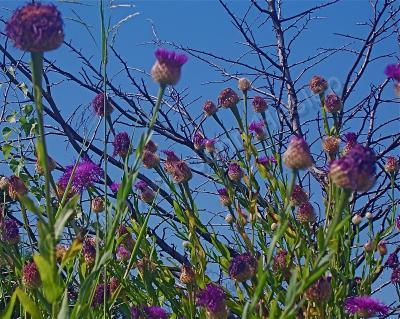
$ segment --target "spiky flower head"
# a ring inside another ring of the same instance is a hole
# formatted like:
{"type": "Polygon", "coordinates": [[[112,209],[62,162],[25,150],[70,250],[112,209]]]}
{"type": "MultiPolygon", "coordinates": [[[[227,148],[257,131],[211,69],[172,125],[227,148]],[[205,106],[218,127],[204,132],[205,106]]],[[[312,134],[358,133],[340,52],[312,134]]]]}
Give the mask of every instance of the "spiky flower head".
{"type": "Polygon", "coordinates": [[[8,183],[8,178],[4,176],[3,175],[0,179],[0,189],[1,191],[5,191],[8,190],[9,182],[8,183]]]}
{"type": "Polygon", "coordinates": [[[174,151],[170,150],[164,150],[163,152],[167,157],[164,164],[164,167],[167,173],[172,174],[174,171],[175,164],[180,161],[180,158],[176,155],[174,151]]]}
{"type": "Polygon", "coordinates": [[[195,149],[198,150],[203,150],[205,147],[205,139],[203,135],[199,132],[196,132],[193,137],[192,141],[195,149]]]}
{"type": "Polygon", "coordinates": [[[14,200],[16,200],[19,196],[23,196],[27,194],[28,190],[24,182],[18,177],[14,175],[8,178],[8,192],[10,197],[14,200]]]}
{"type": "Polygon", "coordinates": [[[257,165],[261,165],[262,166],[266,169],[270,169],[272,166],[277,164],[277,162],[275,158],[273,156],[269,157],[265,156],[260,156],[262,157],[257,157],[255,161],[257,165]]]}
{"type": "Polygon", "coordinates": [[[312,158],[310,153],[310,149],[308,145],[305,140],[301,137],[293,136],[290,141],[288,147],[283,156],[283,160],[285,164],[288,168],[295,169],[304,169],[310,167],[312,164],[312,158]]]}
{"type": "Polygon", "coordinates": [[[180,280],[183,284],[189,285],[194,283],[195,281],[195,274],[191,266],[187,265],[183,265],[181,269],[180,280]]]}
{"type": "Polygon", "coordinates": [[[145,168],[150,169],[154,168],[158,166],[160,162],[160,158],[159,157],[155,152],[150,152],[152,151],[145,150],[143,153],[142,157],[142,161],[143,165],[145,168]]]}
{"type": "MultiPolygon", "coordinates": [[[[49,172],[53,171],[56,168],[57,164],[55,160],[49,156],[48,157],[47,164],[49,172]]],[[[40,160],[38,157],[36,161],[35,168],[36,172],[40,175],[44,175],[45,171],[44,172],[44,167],[41,166],[40,160]]]]}
{"type": "Polygon", "coordinates": [[[222,189],[218,189],[218,192],[221,204],[224,206],[228,206],[232,205],[232,201],[230,199],[228,192],[226,188],[220,188],[222,189]]]}
{"type": "Polygon", "coordinates": [[[265,125],[263,121],[252,121],[249,126],[249,130],[250,132],[255,134],[257,140],[261,141],[265,139],[266,135],[266,134],[264,130],[265,125]]]}
{"type": "Polygon", "coordinates": [[[393,284],[398,285],[400,284],[400,267],[397,267],[393,269],[391,276],[391,281],[393,284]]]}
{"type": "Polygon", "coordinates": [[[369,296],[355,296],[353,297],[349,297],[345,299],[344,306],[346,312],[353,315],[357,314],[359,316],[364,318],[368,318],[379,315],[383,316],[387,315],[390,309],[385,305],[376,299],[369,296]]]}
{"type": "Polygon", "coordinates": [[[93,198],[91,202],[91,206],[92,210],[96,213],[100,213],[100,212],[104,211],[105,207],[105,205],[104,198],[100,196],[93,198]]]}
{"type": "Polygon", "coordinates": [[[151,70],[151,75],[154,80],[155,81],[164,86],[169,85],[176,85],[180,79],[182,66],[187,62],[188,58],[185,54],[179,54],[173,51],[168,50],[163,48],[160,48],[155,51],[156,61],[151,70]]]}
{"type": "Polygon", "coordinates": [[[230,162],[228,166],[228,176],[230,180],[234,182],[238,182],[242,179],[244,174],[243,171],[239,165],[240,164],[238,164],[234,162],[230,162]]]}
{"type": "Polygon", "coordinates": [[[400,81],[400,64],[389,64],[385,69],[385,73],[388,78],[391,79],[398,81],[400,81]]]}
{"type": "Polygon", "coordinates": [[[274,271],[282,274],[285,279],[286,279],[290,278],[290,274],[291,262],[290,257],[287,251],[283,249],[279,249],[274,257],[273,265],[273,269],[274,271]]]}
{"type": "Polygon", "coordinates": [[[388,251],[387,248],[386,241],[384,240],[382,240],[378,242],[377,249],[380,255],[382,256],[386,255],[388,251]]]}
{"type": "Polygon", "coordinates": [[[144,147],[144,150],[147,151],[154,153],[158,150],[158,146],[157,145],[154,141],[150,140],[149,140],[144,147]]]}
{"type": "Polygon", "coordinates": [[[205,139],[204,144],[206,151],[210,153],[214,153],[216,149],[215,147],[216,141],[216,139],[212,138],[208,138],[210,139],[205,139]]]}
{"type": "Polygon", "coordinates": [[[14,46],[24,51],[37,52],[43,52],[56,49],[62,44],[64,39],[63,24],[61,14],[53,4],[45,4],[35,3],[33,4],[28,4],[15,10],[13,14],[6,25],[6,34],[12,41],[14,46]]]}
{"type": "Polygon", "coordinates": [[[325,102],[324,104],[326,112],[331,113],[338,113],[342,108],[342,103],[340,97],[335,94],[336,93],[331,93],[325,97],[325,102]]]}
{"type": "Polygon", "coordinates": [[[13,245],[18,243],[20,239],[19,233],[19,229],[18,225],[16,221],[11,219],[7,219],[1,220],[0,218],[0,237],[1,241],[2,241],[9,245],[13,245]]]}
{"type": "Polygon", "coordinates": [[[119,155],[123,158],[125,158],[128,154],[130,150],[130,145],[131,145],[129,137],[127,132],[119,132],[115,137],[113,143],[112,143],[114,148],[113,152],[113,156],[119,155]]]}
{"type": "Polygon", "coordinates": [[[113,193],[117,193],[120,187],[120,184],[116,182],[113,182],[110,186],[110,188],[113,193]]]}
{"type": "Polygon", "coordinates": [[[366,192],[372,187],[375,181],[375,169],[376,171],[375,162],[376,158],[372,149],[363,146],[359,144],[355,144],[345,156],[331,162],[329,168],[329,175],[335,184],[341,187],[355,191],[366,192]]]}
{"type": "Polygon", "coordinates": [[[68,249],[65,245],[59,244],[57,244],[55,249],[56,257],[57,262],[61,263],[65,255],[68,250],[68,249]]]}
{"type": "Polygon", "coordinates": [[[236,281],[240,282],[244,282],[250,279],[255,275],[257,268],[257,260],[252,254],[248,253],[245,253],[238,255],[232,259],[228,270],[231,278],[236,281]]]}
{"type": "Polygon", "coordinates": [[[290,200],[291,201],[291,205],[295,206],[299,206],[300,205],[303,203],[308,202],[309,197],[308,196],[308,195],[303,189],[300,185],[295,185],[293,188],[293,189],[290,200]]]}
{"type": "Polygon", "coordinates": [[[130,308],[131,318],[132,319],[140,319],[141,315],[141,312],[139,308],[135,306],[134,306],[130,308]]]}
{"type": "Polygon", "coordinates": [[[108,297],[109,295],[109,290],[107,285],[102,284],[98,284],[95,289],[95,291],[93,296],[92,305],[91,303],[92,308],[96,308],[104,304],[105,298],[103,297],[108,297]]]}
{"type": "Polygon", "coordinates": [[[354,145],[358,144],[357,141],[357,134],[353,132],[349,132],[344,135],[344,139],[346,143],[346,144],[342,152],[343,155],[346,155],[354,145]]]}
{"type": "Polygon", "coordinates": [[[400,264],[397,252],[396,251],[392,253],[388,256],[387,262],[386,260],[385,266],[386,266],[393,269],[398,267],[400,264]]]}
{"type": "Polygon", "coordinates": [[[217,107],[212,101],[208,100],[204,103],[203,108],[204,114],[207,116],[211,116],[217,113],[218,109],[217,107]]]}
{"type": "Polygon", "coordinates": [[[151,189],[145,181],[138,181],[135,186],[140,192],[140,199],[146,203],[150,204],[154,201],[155,195],[155,194],[152,188],[151,189]]]}
{"type": "Polygon", "coordinates": [[[120,286],[121,284],[118,278],[114,276],[113,275],[110,279],[109,288],[110,294],[113,295],[117,290],[120,286]]]}
{"type": "Polygon", "coordinates": [[[190,168],[185,161],[181,160],[174,164],[172,173],[172,177],[175,182],[179,184],[180,183],[184,183],[189,181],[192,177],[192,172],[190,168]]]}
{"type": "Polygon", "coordinates": [[[254,112],[258,113],[262,113],[266,111],[267,107],[267,103],[265,99],[263,97],[259,96],[255,96],[253,99],[252,103],[254,112]]]}
{"type": "Polygon", "coordinates": [[[328,136],[323,139],[322,147],[324,151],[330,155],[332,155],[337,154],[339,150],[340,140],[340,139],[334,136],[328,136]]]}
{"type": "Polygon", "coordinates": [[[132,251],[135,245],[135,241],[132,237],[130,232],[125,225],[120,225],[118,228],[116,236],[116,239],[118,239],[122,238],[121,245],[124,245],[128,250],[132,251]]]}
{"type": "Polygon", "coordinates": [[[311,203],[309,202],[305,202],[301,204],[300,204],[296,213],[296,219],[301,223],[307,223],[315,221],[315,216],[314,209],[311,203]]]}
{"type": "Polygon", "coordinates": [[[311,91],[315,94],[321,94],[325,92],[328,87],[328,83],[323,77],[319,76],[313,76],[309,84],[311,91]]]}
{"type": "Polygon", "coordinates": [[[231,108],[235,106],[236,106],[239,101],[239,97],[235,91],[233,89],[229,88],[225,88],[225,89],[221,91],[219,96],[218,101],[219,105],[224,108],[231,108]]]}
{"type": "Polygon", "coordinates": [[[92,107],[94,111],[98,116],[103,117],[108,115],[113,111],[113,107],[106,94],[104,93],[98,93],[94,98],[91,103],[92,107]]]}
{"type": "Polygon", "coordinates": [[[92,267],[94,265],[96,256],[96,238],[94,237],[87,237],[84,241],[83,243],[82,252],[83,257],[86,263],[89,267],[92,267]]]}
{"type": "Polygon", "coordinates": [[[400,167],[399,161],[397,157],[392,156],[388,156],[384,167],[386,172],[390,174],[395,174],[399,171],[400,167]]]}
{"type": "Polygon", "coordinates": [[[238,86],[239,90],[243,91],[241,92],[246,92],[251,88],[251,84],[249,80],[246,78],[240,78],[238,81],[238,86]]]}
{"type": "Polygon", "coordinates": [[[36,289],[40,287],[42,283],[38,268],[37,267],[35,263],[36,262],[30,261],[23,266],[22,273],[22,284],[28,289],[36,289]]]}
{"type": "Polygon", "coordinates": [[[331,282],[329,277],[321,277],[308,288],[305,293],[305,298],[310,301],[318,303],[323,303],[329,300],[331,296],[332,292],[331,282]]]}
{"type": "Polygon", "coordinates": [[[229,311],[226,305],[225,297],[225,292],[218,286],[212,283],[208,283],[204,289],[200,290],[197,296],[197,306],[204,307],[207,313],[207,317],[211,319],[225,319],[228,317],[229,311]]]}
{"type": "Polygon", "coordinates": [[[103,177],[104,173],[101,167],[91,161],[89,158],[85,157],[77,164],[73,175],[74,164],[66,167],[62,176],[59,181],[60,186],[66,189],[68,182],[72,175],[72,189],[78,192],[82,192],[86,188],[93,186],[97,182],[103,177]]]}
{"type": "Polygon", "coordinates": [[[224,217],[226,223],[231,224],[234,222],[234,216],[232,214],[228,213],[225,217],[225,219],[224,217]]]}
{"type": "Polygon", "coordinates": [[[117,260],[122,262],[126,262],[130,260],[131,254],[131,252],[122,244],[118,246],[116,254],[117,260]]]}

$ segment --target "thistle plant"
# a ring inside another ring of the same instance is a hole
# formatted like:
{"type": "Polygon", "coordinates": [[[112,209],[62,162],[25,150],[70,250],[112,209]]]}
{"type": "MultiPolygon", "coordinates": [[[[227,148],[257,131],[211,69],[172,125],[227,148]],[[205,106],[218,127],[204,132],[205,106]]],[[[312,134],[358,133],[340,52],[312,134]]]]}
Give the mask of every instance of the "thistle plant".
{"type": "MultiPolygon", "coordinates": [[[[395,317],[400,315],[400,272],[398,236],[400,221],[398,214],[399,178],[399,133],[386,133],[400,117],[381,120],[377,115],[381,105],[390,103],[397,108],[399,102],[392,90],[385,89],[390,81],[397,87],[400,81],[399,64],[381,65],[382,83],[371,84],[366,98],[357,103],[350,99],[362,75],[371,58],[365,50],[395,34],[396,7],[390,0],[374,8],[386,17],[382,23],[377,13],[370,22],[375,33],[359,51],[357,62],[340,88],[332,84],[331,77],[310,74],[309,70],[320,73],[313,58],[306,62],[312,64],[299,74],[291,64],[290,45],[284,41],[293,19],[294,26],[325,6],[310,9],[299,15],[282,16],[281,1],[268,0],[262,5],[254,0],[247,14],[267,15],[276,36],[277,46],[258,45],[226,3],[220,2],[261,63],[257,68],[238,59],[231,65],[238,70],[228,76],[230,68],[219,68],[227,78],[215,91],[205,89],[201,98],[188,101],[190,67],[206,58],[207,53],[156,39],[154,50],[154,63],[142,69],[131,67],[117,47],[115,31],[131,18],[123,19],[113,26],[111,10],[100,0],[100,59],[97,66],[67,39],[69,23],[64,24],[60,10],[52,4],[26,4],[12,13],[4,27],[6,37],[16,48],[0,47],[4,55],[2,73],[22,107],[8,117],[19,129],[4,128],[2,148],[6,173],[0,179],[0,318],[20,318],[245,319],[310,319],[395,317]],[[85,121],[75,125],[76,114],[68,115],[57,105],[56,82],[65,85],[53,73],[90,94],[82,94],[79,110],[85,121]],[[47,59],[48,50],[54,55],[70,54],[83,64],[79,76],[60,67],[56,59],[47,59]],[[122,66],[123,83],[116,85],[116,76],[108,75],[117,63],[122,66]],[[299,112],[305,100],[314,105],[312,115],[299,112]],[[14,49],[30,53],[16,63],[14,49]],[[359,72],[354,71],[361,59],[365,59],[359,72]],[[65,143],[65,154],[55,150],[65,143]]],[[[232,63],[227,57],[220,57],[220,63],[232,63]]]]}

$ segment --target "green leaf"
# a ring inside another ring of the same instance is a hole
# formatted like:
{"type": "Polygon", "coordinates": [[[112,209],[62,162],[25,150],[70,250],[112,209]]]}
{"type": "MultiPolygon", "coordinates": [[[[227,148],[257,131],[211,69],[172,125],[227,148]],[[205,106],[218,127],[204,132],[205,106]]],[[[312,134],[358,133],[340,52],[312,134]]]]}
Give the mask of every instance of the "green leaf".
{"type": "Polygon", "coordinates": [[[57,319],[68,319],[69,317],[69,313],[68,296],[68,289],[65,289],[64,294],[64,296],[61,308],[59,313],[57,317],[57,319]]]}
{"type": "Polygon", "coordinates": [[[11,144],[4,144],[2,147],[2,149],[3,155],[6,160],[8,159],[13,147],[12,146],[11,144]]]}
{"type": "Polygon", "coordinates": [[[46,300],[50,303],[56,302],[62,293],[63,289],[59,285],[60,281],[54,268],[50,264],[47,260],[40,255],[34,255],[34,261],[38,268],[43,285],[43,290],[46,300]]]}
{"type": "Polygon", "coordinates": [[[31,315],[32,319],[41,319],[43,318],[39,310],[36,305],[29,297],[21,288],[16,288],[6,308],[6,309],[0,317],[2,319],[9,319],[13,318],[13,312],[15,305],[16,299],[18,298],[21,304],[25,311],[31,315]]]}

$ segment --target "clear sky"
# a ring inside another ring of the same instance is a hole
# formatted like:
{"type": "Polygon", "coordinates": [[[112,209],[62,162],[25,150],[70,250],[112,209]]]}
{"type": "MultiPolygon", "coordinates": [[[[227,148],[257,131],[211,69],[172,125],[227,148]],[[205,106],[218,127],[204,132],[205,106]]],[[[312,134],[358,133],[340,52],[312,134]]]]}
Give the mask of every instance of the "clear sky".
{"type": "MultiPolygon", "coordinates": [[[[183,46],[213,52],[217,54],[233,58],[240,56],[245,50],[242,44],[243,39],[233,26],[220,4],[216,0],[202,1],[183,0],[179,1],[113,1],[114,8],[107,11],[113,25],[130,14],[139,13],[122,24],[116,37],[115,46],[130,65],[149,71],[154,61],[154,45],[150,43],[154,38],[152,24],[161,40],[170,41],[183,46]],[[136,7],[116,6],[125,3],[136,7]]],[[[344,39],[333,33],[351,33],[361,37],[365,36],[368,29],[364,26],[356,26],[357,22],[365,21],[371,14],[371,8],[368,0],[344,0],[334,6],[324,9],[318,13],[318,19],[312,22],[305,33],[293,48],[291,62],[302,59],[314,53],[316,49],[323,47],[337,47],[344,43],[344,39]]],[[[82,48],[85,55],[90,56],[97,67],[100,62],[100,51],[99,47],[100,25],[98,1],[58,1],[58,6],[63,11],[67,41],[71,40],[75,47],[82,48]],[[83,24],[79,20],[84,21],[92,34],[92,37],[83,24]]],[[[236,88],[236,83],[232,81],[227,84],[203,84],[209,81],[219,81],[223,79],[220,74],[203,63],[192,57],[184,67],[182,79],[177,89],[189,88],[190,100],[200,99],[190,106],[190,112],[198,116],[201,112],[202,102],[207,99],[215,100],[220,90],[229,85],[236,88]]],[[[87,108],[94,95],[90,92],[73,87],[66,87],[64,83],[55,88],[54,95],[63,114],[68,117],[79,105],[87,108]]],[[[339,55],[322,63],[318,68],[318,72],[340,88],[344,76],[353,61],[348,55],[339,55]]],[[[72,56],[69,50],[65,47],[47,55],[51,59],[55,59],[56,63],[73,73],[80,70],[81,62],[72,56]]],[[[368,88],[368,81],[375,79],[381,80],[385,78],[383,71],[385,65],[395,59],[388,59],[372,65],[360,90],[368,88]]],[[[61,164],[69,164],[77,157],[74,151],[66,152],[64,145],[54,141],[50,143],[51,153],[63,154],[56,158],[61,164]]],[[[310,1],[293,0],[285,2],[286,16],[295,14],[322,1],[310,1]]],[[[271,28],[256,24],[255,35],[262,43],[273,42],[274,35],[271,28]]],[[[129,92],[129,85],[119,73],[121,67],[111,58],[109,66],[109,75],[114,77],[129,92]]],[[[377,48],[375,54],[394,52],[398,57],[399,49],[398,43],[387,41],[377,48]]],[[[306,120],[315,116],[318,105],[307,103],[300,110],[301,119],[306,120]]],[[[226,1],[234,12],[240,15],[244,13],[248,6],[248,1],[226,1]]],[[[27,1],[0,1],[0,7],[12,9],[27,1]]],[[[149,87],[150,92],[156,93],[157,86],[147,76],[142,75],[149,87]]],[[[380,121],[384,121],[393,116],[393,108],[383,111],[380,121]]],[[[314,73],[310,73],[298,86],[305,85],[314,73]]],[[[240,68],[226,65],[231,72],[241,72],[240,68]]],[[[380,297],[389,302],[393,300],[394,294],[380,297]]],[[[94,126],[97,119],[89,119],[90,126],[94,126]]],[[[394,112],[400,112],[397,106],[394,112]]],[[[316,136],[311,132],[311,139],[316,136]]],[[[216,209],[221,209],[216,202],[216,209]]],[[[301,70],[294,69],[295,74],[301,70]]],[[[209,130],[214,130],[210,125],[209,130]]]]}

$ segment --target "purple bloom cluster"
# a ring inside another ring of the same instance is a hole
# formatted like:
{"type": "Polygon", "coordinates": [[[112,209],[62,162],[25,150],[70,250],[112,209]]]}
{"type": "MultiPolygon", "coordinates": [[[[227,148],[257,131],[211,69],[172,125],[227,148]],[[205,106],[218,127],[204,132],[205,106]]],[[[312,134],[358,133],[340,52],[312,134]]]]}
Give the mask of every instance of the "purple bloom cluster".
{"type": "MultiPolygon", "coordinates": [[[[72,178],[72,189],[76,191],[80,192],[84,189],[91,186],[100,180],[104,173],[101,167],[94,163],[88,158],[83,158],[77,165],[74,174],[72,178]]],[[[68,182],[72,176],[74,165],[66,166],[64,173],[60,179],[58,183],[63,189],[66,189],[68,182]]]]}
{"type": "Polygon", "coordinates": [[[360,191],[364,192],[370,189],[374,183],[375,179],[375,174],[376,168],[375,163],[376,159],[375,154],[372,149],[363,146],[359,144],[355,144],[346,155],[330,163],[329,173],[334,183],[344,188],[350,189],[354,191],[360,191]]]}
{"type": "Polygon", "coordinates": [[[113,111],[113,108],[107,97],[105,93],[100,93],[95,96],[91,103],[94,111],[97,115],[102,117],[109,114],[113,111]],[[107,103],[105,106],[105,111],[104,108],[105,98],[107,102],[107,103]]]}
{"type": "Polygon", "coordinates": [[[152,319],[167,319],[168,315],[166,311],[162,308],[157,306],[146,306],[141,308],[137,307],[131,307],[130,312],[131,310],[131,319],[137,319],[141,318],[152,319]]]}
{"type": "Polygon", "coordinates": [[[110,186],[110,188],[113,193],[117,193],[119,189],[120,185],[119,183],[115,182],[113,182],[110,186]]]}
{"type": "Polygon", "coordinates": [[[109,291],[108,286],[107,286],[103,284],[98,284],[95,289],[95,291],[92,302],[91,306],[94,308],[95,308],[103,304],[104,302],[104,297],[109,295],[109,291]]]}
{"type": "Polygon", "coordinates": [[[260,96],[255,96],[253,99],[252,106],[253,104],[253,110],[257,113],[264,113],[267,108],[267,103],[264,98],[263,98],[260,96]]]}
{"type": "Polygon", "coordinates": [[[396,80],[396,81],[400,81],[400,64],[391,64],[387,66],[385,70],[385,73],[388,78],[396,80]]]}
{"type": "Polygon", "coordinates": [[[228,175],[229,179],[235,182],[238,182],[243,176],[243,171],[239,165],[240,164],[238,164],[234,162],[230,162],[228,166],[228,175]]]}
{"type": "Polygon", "coordinates": [[[394,268],[393,269],[398,267],[399,265],[399,260],[397,252],[396,251],[392,253],[388,256],[387,262],[386,260],[385,266],[386,266],[390,268],[394,268]]]}
{"type": "Polygon", "coordinates": [[[277,163],[276,159],[272,156],[270,157],[263,156],[256,158],[256,163],[263,166],[267,168],[272,165],[277,163]]]}
{"type": "Polygon", "coordinates": [[[14,11],[13,15],[7,23],[6,28],[6,34],[12,41],[16,47],[24,51],[37,52],[43,52],[53,50],[57,48],[62,44],[64,39],[63,22],[60,13],[54,5],[36,3],[34,4],[28,4],[14,11]]]}
{"type": "Polygon", "coordinates": [[[228,271],[231,278],[240,282],[245,282],[253,277],[257,269],[257,262],[256,258],[249,253],[243,253],[233,258],[230,264],[228,271]]]}
{"type": "Polygon", "coordinates": [[[396,285],[400,284],[400,267],[395,267],[397,268],[393,269],[391,276],[391,282],[396,285]]]}
{"type": "Polygon", "coordinates": [[[205,139],[203,135],[199,132],[196,132],[193,137],[192,141],[196,150],[200,150],[204,149],[205,145],[205,139]]]}
{"type": "Polygon", "coordinates": [[[5,219],[1,221],[0,222],[0,239],[6,243],[11,245],[14,244],[18,243],[20,238],[19,234],[19,230],[17,222],[11,219],[5,219]]]}
{"type": "Polygon", "coordinates": [[[155,52],[156,59],[161,63],[165,63],[167,65],[171,67],[180,67],[186,63],[188,59],[188,57],[184,54],[179,54],[173,51],[169,51],[169,50],[162,48],[158,48],[155,52]]]}
{"type": "Polygon", "coordinates": [[[387,315],[389,311],[389,307],[388,307],[379,301],[369,296],[357,296],[353,297],[349,297],[345,300],[344,305],[346,312],[368,318],[372,316],[379,315],[387,315]]]}
{"type": "Polygon", "coordinates": [[[169,85],[173,85],[177,84],[180,78],[181,72],[181,67],[186,63],[188,59],[185,54],[177,54],[176,52],[167,50],[162,48],[156,49],[155,55],[157,60],[153,66],[151,72],[152,78],[162,86],[169,85]]]}
{"type": "Polygon", "coordinates": [[[212,313],[216,313],[220,311],[226,307],[225,302],[225,294],[223,290],[218,286],[212,283],[206,285],[206,287],[199,292],[197,296],[197,305],[205,308],[212,313]]]}
{"type": "Polygon", "coordinates": [[[114,156],[118,155],[122,157],[126,157],[128,154],[130,146],[130,140],[127,132],[121,132],[116,135],[113,144],[114,149],[113,153],[113,157],[114,156]]]}

